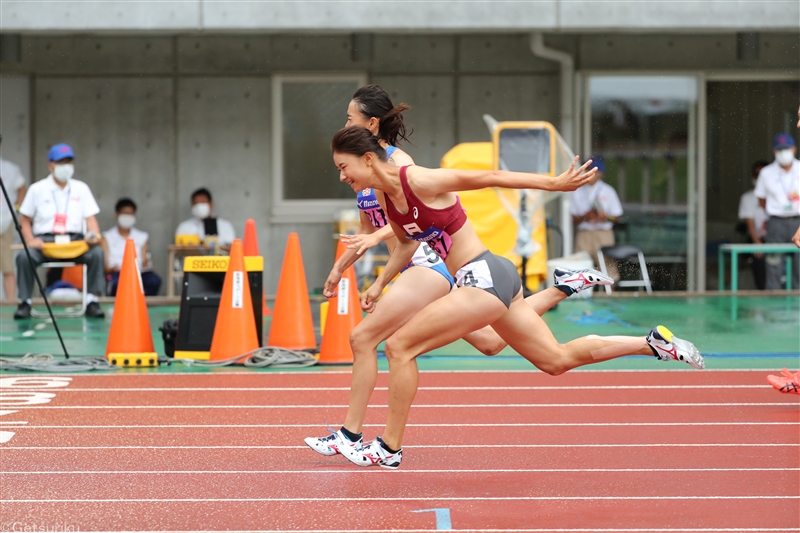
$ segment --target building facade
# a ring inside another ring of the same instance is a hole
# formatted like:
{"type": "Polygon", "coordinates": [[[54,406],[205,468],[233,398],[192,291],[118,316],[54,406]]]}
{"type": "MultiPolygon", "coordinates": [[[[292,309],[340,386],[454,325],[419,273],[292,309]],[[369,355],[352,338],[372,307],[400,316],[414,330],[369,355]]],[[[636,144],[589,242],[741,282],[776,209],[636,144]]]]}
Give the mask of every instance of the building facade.
{"type": "Polygon", "coordinates": [[[545,120],[554,124],[577,154],[605,156],[609,182],[617,188],[627,211],[620,237],[640,245],[665,271],[666,288],[700,290],[715,286],[713,245],[733,239],[739,195],[750,188],[749,167],[753,159],[771,159],[771,138],[781,130],[798,136],[794,126],[800,94],[800,5],[796,2],[344,2],[65,2],[51,3],[17,1],[0,4],[0,128],[3,157],[20,165],[30,180],[45,177],[47,148],[58,141],[72,144],[76,151],[76,177],[90,184],[101,206],[100,223],[104,229],[113,225],[113,205],[120,196],[131,196],[139,205],[139,226],[150,233],[156,270],[165,275],[167,247],[179,222],[189,217],[190,192],[201,185],[213,191],[216,215],[232,220],[241,236],[246,218],[257,220],[268,293],[276,289],[287,233],[299,232],[310,289],[321,287],[334,258],[333,221],[338,210],[353,206],[352,191],[340,184],[329,155],[329,138],[344,123],[348,98],[363,82],[380,83],[396,101],[412,105],[405,119],[414,129],[408,149],[419,165],[436,166],[448,149],[461,142],[490,140],[482,114],[501,120],[545,120]]]}

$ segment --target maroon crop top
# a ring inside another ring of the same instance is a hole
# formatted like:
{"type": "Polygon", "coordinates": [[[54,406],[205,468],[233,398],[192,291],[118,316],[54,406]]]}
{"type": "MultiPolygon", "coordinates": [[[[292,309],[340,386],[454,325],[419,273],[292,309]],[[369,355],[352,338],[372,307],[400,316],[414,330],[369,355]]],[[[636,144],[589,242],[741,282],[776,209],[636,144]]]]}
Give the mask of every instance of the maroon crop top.
{"type": "Polygon", "coordinates": [[[386,209],[389,219],[402,227],[406,233],[407,238],[426,243],[444,260],[450,249],[452,242],[450,235],[458,231],[468,219],[457,196],[456,203],[444,209],[438,209],[427,206],[415,195],[408,183],[406,172],[408,165],[400,168],[399,176],[402,188],[408,207],[408,213],[402,214],[397,210],[387,194],[385,197],[386,201],[386,209]]]}

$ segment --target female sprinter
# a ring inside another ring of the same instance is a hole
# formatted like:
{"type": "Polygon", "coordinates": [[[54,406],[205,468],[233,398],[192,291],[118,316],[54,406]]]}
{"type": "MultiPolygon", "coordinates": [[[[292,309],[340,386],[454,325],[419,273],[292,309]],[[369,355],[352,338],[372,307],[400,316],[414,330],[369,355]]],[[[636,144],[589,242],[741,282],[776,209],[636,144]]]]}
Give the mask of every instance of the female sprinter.
{"type": "Polygon", "coordinates": [[[384,149],[369,131],[362,127],[352,126],[339,131],[332,141],[333,158],[342,180],[356,191],[368,188],[384,191],[386,211],[398,242],[386,267],[376,281],[362,296],[362,308],[371,311],[394,304],[383,301],[376,305],[383,288],[411,257],[421,241],[425,242],[444,259],[459,288],[435,300],[413,316],[386,341],[385,349],[390,368],[388,419],[383,437],[363,446],[342,449],[342,454],[359,466],[377,465],[392,469],[399,467],[402,457],[401,445],[407,417],[417,389],[418,375],[415,357],[452,342],[489,324],[515,350],[538,368],[552,375],[558,375],[576,367],[628,355],[653,355],[662,360],[682,360],[697,368],[704,368],[703,358],[692,343],[676,338],[664,326],[657,326],[645,337],[589,335],[563,345],[558,343],[540,316],[523,300],[519,275],[511,262],[488,251],[479,239],[466,216],[454,191],[494,187],[573,191],[593,178],[595,170],[584,173],[591,160],[576,170],[577,157],[568,171],[555,178],[535,174],[503,171],[467,171],[455,169],[429,169],[413,166],[397,167],[388,163],[384,149]]]}
{"type": "MultiPolygon", "coordinates": [[[[340,453],[342,448],[361,443],[362,426],[368,404],[377,379],[377,347],[422,308],[450,292],[454,282],[443,261],[426,243],[417,245],[410,264],[419,268],[406,268],[381,300],[381,305],[358,325],[350,336],[354,356],[348,412],[343,427],[325,437],[305,439],[306,444],[318,453],[331,456],[340,453]]],[[[407,134],[401,113],[409,108],[406,104],[393,105],[388,94],[378,85],[368,85],[357,90],[348,106],[346,126],[360,126],[368,129],[386,153],[389,164],[396,166],[414,165],[411,157],[396,146],[400,140],[407,140],[407,134]]],[[[383,208],[384,200],[382,191],[368,188],[359,191],[357,199],[361,222],[360,235],[340,237],[349,242],[350,248],[337,260],[326,281],[323,291],[326,297],[334,296],[343,272],[367,249],[386,239],[390,253],[398,243],[383,208]]],[[[599,284],[611,284],[612,280],[595,271],[578,272],[559,270],[556,275],[558,285],[528,297],[527,302],[538,314],[542,314],[572,293],[599,284]]],[[[474,332],[468,332],[462,337],[484,354],[495,355],[507,345],[489,326],[474,332]]]]}

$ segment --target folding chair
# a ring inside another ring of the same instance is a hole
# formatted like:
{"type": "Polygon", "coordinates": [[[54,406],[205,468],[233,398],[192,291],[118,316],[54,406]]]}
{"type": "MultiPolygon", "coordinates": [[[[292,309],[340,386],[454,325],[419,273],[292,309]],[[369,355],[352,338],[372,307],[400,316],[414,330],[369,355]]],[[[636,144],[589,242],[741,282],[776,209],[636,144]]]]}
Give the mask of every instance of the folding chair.
{"type": "MultiPolygon", "coordinates": [[[[642,252],[638,247],[631,245],[621,245],[601,248],[598,252],[598,260],[601,270],[604,275],[608,276],[605,260],[607,257],[616,261],[624,261],[634,262],[633,258],[637,257],[641,275],[641,279],[637,280],[620,280],[614,284],[619,287],[645,287],[648,294],[652,294],[652,288],[644,256],[642,252]]],[[[606,293],[610,295],[612,291],[610,286],[605,286],[606,293]]]]}
{"type": "MultiPolygon", "coordinates": [[[[73,311],[53,312],[53,316],[61,318],[70,318],[81,317],[85,314],[88,304],[87,300],[88,290],[88,282],[87,277],[88,267],[87,265],[69,261],[51,261],[38,265],[42,268],[58,268],[73,267],[78,265],[82,265],[82,276],[83,280],[82,287],[82,297],[80,309],[73,311]]],[[[37,318],[48,318],[49,314],[45,311],[41,313],[32,307],[31,310],[31,316],[37,318]]]]}

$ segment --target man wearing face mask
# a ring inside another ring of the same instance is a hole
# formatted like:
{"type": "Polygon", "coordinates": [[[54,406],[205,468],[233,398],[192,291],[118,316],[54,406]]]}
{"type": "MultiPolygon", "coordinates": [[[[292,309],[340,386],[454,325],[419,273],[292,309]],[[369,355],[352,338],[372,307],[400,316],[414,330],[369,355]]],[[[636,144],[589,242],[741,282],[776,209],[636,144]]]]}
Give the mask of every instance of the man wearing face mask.
{"type": "MultiPolygon", "coordinates": [[[[785,132],[775,136],[773,146],[775,161],[761,170],[755,189],[755,195],[768,216],[765,243],[790,243],[800,224],[800,162],[795,158],[796,148],[794,139],[785,132]]],[[[784,258],[781,254],[768,254],[766,260],[766,290],[775,290],[783,288],[784,258]]],[[[797,288],[800,284],[800,262],[795,259],[793,260],[792,287],[797,288]]]]}
{"type": "MultiPolygon", "coordinates": [[[[45,242],[61,244],[84,240],[89,246],[88,251],[67,260],[87,265],[88,301],[86,316],[94,318],[104,318],[104,313],[98,302],[98,297],[103,294],[104,282],[103,271],[104,259],[102,247],[96,246],[100,241],[98,224],[95,216],[100,210],[89,187],[83,182],[72,178],[74,171],[74,152],[68,144],[57,144],[48,151],[48,168],[52,174],[30,186],[19,209],[22,235],[29,249],[34,265],[55,260],[44,255],[45,242]],[[84,222],[87,230],[84,235],[84,222]]],[[[34,273],[29,263],[27,255],[23,253],[16,256],[18,279],[17,287],[20,303],[13,319],[31,318],[31,298],[34,281],[34,273]]]]}
{"type": "Polygon", "coordinates": [[[205,188],[200,188],[192,193],[191,198],[192,206],[191,211],[193,218],[180,223],[176,231],[176,235],[197,235],[201,242],[209,243],[208,237],[216,237],[220,248],[229,249],[235,238],[235,232],[233,226],[229,221],[212,216],[213,206],[211,193],[205,188]]]}
{"type": "Polygon", "coordinates": [[[156,273],[149,270],[151,266],[148,251],[149,237],[148,233],[135,228],[137,207],[134,201],[125,197],[117,202],[115,208],[117,225],[113,228],[104,232],[102,244],[104,249],[107,286],[107,294],[115,297],[127,239],[133,239],[137,255],[136,259],[138,264],[145,296],[157,296],[161,283],[161,279],[156,273]]]}

